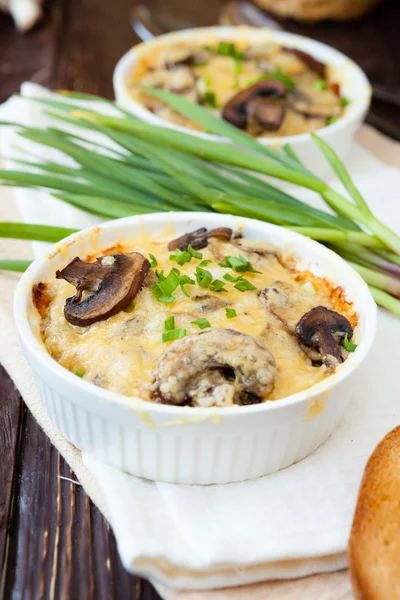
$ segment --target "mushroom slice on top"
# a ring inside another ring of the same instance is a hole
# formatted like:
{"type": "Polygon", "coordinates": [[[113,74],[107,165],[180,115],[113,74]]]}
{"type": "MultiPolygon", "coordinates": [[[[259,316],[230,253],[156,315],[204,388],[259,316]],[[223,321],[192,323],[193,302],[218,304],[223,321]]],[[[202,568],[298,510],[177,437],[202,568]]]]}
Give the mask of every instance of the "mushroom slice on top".
{"type": "Polygon", "coordinates": [[[277,131],[281,125],[285,115],[285,108],[282,103],[278,103],[271,99],[257,96],[250,101],[247,106],[247,116],[251,126],[260,128],[267,131],[277,131]]]}
{"type": "Polygon", "coordinates": [[[63,270],[56,272],[56,279],[64,279],[76,287],[77,291],[73,297],[67,298],[64,307],[64,314],[67,321],[73,325],[82,326],[88,326],[95,322],[106,319],[127,307],[139,291],[148,272],[150,267],[149,261],[139,253],[134,252],[125,254],[117,253],[100,258],[94,263],[85,262],[76,256],[63,270]],[[81,301],[83,291],[94,292],[81,301]]]}
{"type": "Polygon", "coordinates": [[[353,334],[353,329],[347,318],[336,312],[328,309],[322,306],[317,306],[305,314],[299,321],[296,327],[296,333],[299,340],[306,348],[310,348],[317,352],[321,360],[331,371],[342,361],[342,357],[339,346],[347,335],[350,340],[353,334]]]}
{"type": "Polygon", "coordinates": [[[208,231],[207,229],[203,227],[190,233],[187,233],[182,236],[171,241],[168,245],[168,250],[174,250],[178,249],[182,251],[187,250],[189,243],[193,249],[198,250],[207,246],[209,237],[217,237],[227,241],[231,240],[232,234],[232,229],[223,227],[213,229],[208,231]]]}
{"type": "Polygon", "coordinates": [[[280,99],[285,97],[287,92],[286,88],[283,82],[279,80],[269,79],[260,81],[249,87],[242,90],[232,97],[225,106],[222,112],[222,118],[238,128],[245,129],[247,125],[248,115],[250,108],[250,102],[257,98],[271,98],[280,99]]]}
{"type": "Polygon", "coordinates": [[[155,374],[154,396],[159,401],[170,404],[177,405],[192,403],[197,406],[225,406],[235,404],[249,404],[262,402],[272,390],[276,373],[275,361],[271,353],[265,348],[258,344],[254,338],[230,329],[210,329],[175,341],[160,357],[155,374]]]}

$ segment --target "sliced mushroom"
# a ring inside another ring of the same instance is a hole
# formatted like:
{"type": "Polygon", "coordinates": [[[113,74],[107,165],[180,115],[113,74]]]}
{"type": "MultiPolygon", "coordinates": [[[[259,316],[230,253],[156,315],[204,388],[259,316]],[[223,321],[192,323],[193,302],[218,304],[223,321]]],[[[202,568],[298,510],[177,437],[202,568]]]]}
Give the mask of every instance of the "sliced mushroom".
{"type": "Polygon", "coordinates": [[[317,306],[305,314],[299,321],[296,327],[296,333],[299,340],[306,348],[310,348],[316,352],[320,360],[332,371],[342,360],[342,356],[339,346],[347,335],[350,340],[353,334],[353,329],[347,318],[336,312],[328,309],[322,306],[317,306]]]}
{"type": "Polygon", "coordinates": [[[262,257],[267,257],[272,255],[278,258],[282,257],[281,256],[281,252],[279,248],[273,244],[266,241],[254,240],[250,240],[246,238],[240,238],[235,240],[235,244],[242,250],[249,253],[256,254],[262,257]]]}
{"type": "Polygon", "coordinates": [[[210,329],[175,341],[160,357],[155,374],[154,397],[161,402],[177,405],[192,403],[197,406],[224,406],[234,404],[246,404],[260,402],[266,399],[273,388],[276,372],[275,362],[271,353],[265,348],[258,344],[254,338],[230,329],[210,329]]]}
{"type": "Polygon", "coordinates": [[[286,88],[283,82],[279,80],[269,79],[260,81],[249,87],[244,89],[231,98],[222,111],[222,118],[239,128],[243,129],[247,127],[248,112],[248,108],[251,101],[257,97],[264,98],[273,98],[277,99],[286,97],[286,88]]]}
{"type": "Polygon", "coordinates": [[[274,285],[263,288],[260,292],[259,296],[261,301],[266,307],[270,313],[280,321],[288,332],[295,336],[296,326],[300,318],[307,310],[311,310],[315,305],[315,299],[306,292],[299,289],[283,281],[275,281],[274,285]]]}
{"type": "Polygon", "coordinates": [[[309,118],[323,118],[321,119],[336,118],[341,115],[342,111],[341,107],[338,105],[308,102],[295,102],[292,106],[293,110],[309,118]]]}
{"type": "Polygon", "coordinates": [[[56,279],[64,279],[76,287],[77,291],[75,295],[66,300],[64,308],[64,314],[67,321],[74,325],[87,326],[95,322],[106,319],[127,307],[139,291],[148,272],[150,267],[149,261],[139,253],[134,252],[125,254],[118,253],[99,258],[93,263],[84,262],[76,256],[62,271],[56,271],[56,279]],[[93,293],[81,301],[83,291],[93,293]]]}
{"type": "Polygon", "coordinates": [[[194,249],[198,250],[207,246],[209,237],[216,237],[228,241],[232,238],[232,229],[223,227],[213,229],[209,231],[204,227],[189,233],[187,233],[169,242],[168,247],[169,250],[174,250],[178,249],[182,251],[187,250],[189,243],[194,249]]]}
{"type": "Polygon", "coordinates": [[[274,131],[278,130],[282,123],[285,113],[285,108],[282,103],[278,103],[271,99],[260,97],[259,96],[251,99],[247,106],[247,115],[250,127],[260,128],[267,131],[274,131]]]}
{"type": "Polygon", "coordinates": [[[293,48],[285,47],[281,49],[287,53],[293,54],[300,60],[309,68],[323,78],[325,75],[325,71],[326,65],[313,57],[307,53],[300,50],[293,48]]]}
{"type": "Polygon", "coordinates": [[[191,300],[199,303],[199,308],[201,312],[205,313],[212,312],[225,307],[229,306],[229,303],[221,299],[216,297],[209,294],[203,294],[199,295],[193,296],[192,295],[191,300]]]}

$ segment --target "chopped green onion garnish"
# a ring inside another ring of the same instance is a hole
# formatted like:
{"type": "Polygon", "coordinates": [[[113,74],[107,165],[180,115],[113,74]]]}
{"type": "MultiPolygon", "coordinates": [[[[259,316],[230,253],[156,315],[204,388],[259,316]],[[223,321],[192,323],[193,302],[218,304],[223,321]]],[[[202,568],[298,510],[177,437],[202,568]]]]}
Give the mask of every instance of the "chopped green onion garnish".
{"type": "Polygon", "coordinates": [[[215,92],[207,91],[203,94],[202,99],[203,103],[211,107],[212,108],[218,108],[215,92]]]}
{"type": "Polygon", "coordinates": [[[242,278],[234,287],[240,291],[242,292],[247,291],[255,290],[257,288],[246,279],[242,278]]]}
{"type": "Polygon", "coordinates": [[[150,261],[150,265],[151,267],[155,267],[159,265],[158,264],[157,260],[154,255],[150,254],[149,253],[150,261]]]}
{"type": "Polygon", "coordinates": [[[189,295],[187,291],[185,290],[184,286],[187,285],[195,285],[196,282],[187,275],[181,275],[179,281],[179,285],[181,289],[184,294],[185,295],[189,297],[189,295]]]}
{"type": "Polygon", "coordinates": [[[237,316],[235,309],[231,308],[225,308],[226,316],[227,319],[231,319],[237,316]]]}
{"type": "Polygon", "coordinates": [[[190,262],[192,258],[192,256],[190,252],[186,251],[182,251],[178,249],[176,249],[174,253],[170,255],[169,259],[175,261],[181,266],[182,266],[186,263],[190,262]]]}
{"type": "Polygon", "coordinates": [[[250,86],[260,81],[267,80],[278,80],[282,82],[285,86],[288,91],[292,90],[295,86],[295,83],[293,79],[279,70],[271,73],[266,74],[266,73],[252,79],[247,82],[247,85],[250,86]]]}
{"type": "Polygon", "coordinates": [[[341,98],[341,103],[343,107],[345,107],[349,105],[350,104],[350,100],[345,96],[344,96],[342,97],[341,98]]]}
{"type": "Polygon", "coordinates": [[[343,345],[346,350],[350,352],[354,352],[356,350],[357,346],[357,345],[349,341],[348,336],[347,332],[343,340],[343,345]]]}
{"type": "Polygon", "coordinates": [[[162,335],[162,341],[164,344],[164,342],[182,338],[186,336],[186,329],[182,328],[176,328],[178,329],[174,329],[164,332],[162,335]]]}
{"type": "Polygon", "coordinates": [[[223,278],[227,281],[232,282],[236,282],[243,278],[243,275],[240,275],[236,277],[234,277],[228,273],[223,276],[223,278]]]}
{"type": "Polygon", "coordinates": [[[249,261],[246,260],[243,256],[239,255],[238,257],[226,256],[224,263],[219,263],[219,266],[226,268],[231,268],[238,272],[243,272],[262,273],[255,270],[249,261]]]}
{"type": "Polygon", "coordinates": [[[171,316],[167,318],[164,323],[164,328],[166,332],[175,328],[175,320],[174,316],[171,316]]]}
{"type": "Polygon", "coordinates": [[[244,53],[236,49],[235,44],[226,42],[224,41],[220,41],[218,45],[216,50],[217,54],[224,56],[228,56],[237,60],[242,60],[244,57],[244,53]]]}
{"type": "Polygon", "coordinates": [[[193,258],[202,259],[203,256],[202,253],[201,253],[197,251],[189,244],[187,250],[188,252],[193,258]]]}
{"type": "Polygon", "coordinates": [[[196,271],[195,275],[197,282],[201,287],[208,288],[212,281],[212,275],[209,271],[204,269],[200,267],[196,267],[196,271]]]}
{"type": "Polygon", "coordinates": [[[328,120],[328,124],[335,124],[333,123],[337,122],[337,118],[335,117],[330,117],[328,120]]]}
{"type": "Polygon", "coordinates": [[[159,278],[159,283],[152,285],[152,291],[155,297],[160,301],[165,303],[169,303],[174,302],[175,298],[172,294],[176,289],[180,282],[179,271],[176,269],[172,269],[167,277],[165,277],[162,271],[158,276],[159,278]]]}
{"type": "Polygon", "coordinates": [[[211,263],[213,261],[210,259],[206,259],[201,262],[199,266],[202,267],[204,267],[211,263]]]}
{"type": "Polygon", "coordinates": [[[75,375],[81,378],[84,376],[84,373],[80,372],[81,371],[77,371],[76,370],[75,375]]]}
{"type": "Polygon", "coordinates": [[[313,88],[320,91],[328,89],[327,88],[327,83],[322,79],[318,79],[320,80],[316,80],[313,84],[313,88]]]}
{"type": "Polygon", "coordinates": [[[193,324],[197,325],[200,329],[204,329],[210,327],[210,324],[208,320],[204,318],[200,318],[191,322],[193,324]]]}
{"type": "Polygon", "coordinates": [[[216,292],[227,292],[227,291],[224,287],[225,283],[221,280],[216,279],[216,280],[213,281],[210,286],[210,290],[216,292]]]}

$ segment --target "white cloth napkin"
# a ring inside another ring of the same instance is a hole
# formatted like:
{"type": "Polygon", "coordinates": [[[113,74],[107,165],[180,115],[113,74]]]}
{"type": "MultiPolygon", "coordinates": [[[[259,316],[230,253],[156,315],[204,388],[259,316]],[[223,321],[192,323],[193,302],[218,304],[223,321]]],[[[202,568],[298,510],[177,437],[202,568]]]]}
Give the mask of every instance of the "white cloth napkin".
{"type": "MultiPolygon", "coordinates": [[[[366,459],[380,439],[400,421],[397,378],[400,319],[380,311],[377,340],[362,369],[349,411],[333,436],[311,456],[290,468],[257,480],[221,486],[182,486],[144,481],[118,471],[87,455],[82,457],[87,468],[80,471],[81,482],[85,488],[88,471],[98,487],[90,480],[90,491],[95,502],[104,506],[116,536],[121,557],[126,567],[174,587],[200,589],[243,584],[267,579],[288,578],[343,568],[346,564],[345,552],[359,484],[366,459]]],[[[400,209],[399,205],[400,171],[384,164],[356,143],[348,164],[355,181],[378,216],[400,232],[400,209]]],[[[47,194],[18,189],[15,193],[19,210],[24,221],[80,227],[93,223],[92,217],[50,198],[47,194]]],[[[21,120],[35,126],[47,125],[48,119],[38,104],[12,98],[0,111],[0,119],[21,120]]],[[[3,156],[10,157],[14,152],[12,145],[24,146],[9,130],[2,128],[0,141],[3,156]]],[[[36,86],[25,84],[22,92],[41,95],[45,92],[36,86]]],[[[36,255],[43,251],[43,245],[35,244],[36,255]]],[[[36,157],[42,156],[42,149],[35,147],[36,157]]],[[[51,160],[57,159],[57,153],[51,152],[51,160]]],[[[307,191],[303,190],[301,196],[307,198],[307,191]]],[[[68,461],[68,446],[64,454],[68,461]]]]}

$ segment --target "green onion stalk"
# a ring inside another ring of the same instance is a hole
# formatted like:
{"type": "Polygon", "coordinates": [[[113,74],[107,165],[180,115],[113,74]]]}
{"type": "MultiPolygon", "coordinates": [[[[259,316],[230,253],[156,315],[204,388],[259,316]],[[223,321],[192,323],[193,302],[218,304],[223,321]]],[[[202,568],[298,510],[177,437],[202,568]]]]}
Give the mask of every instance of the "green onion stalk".
{"type": "MultiPolygon", "coordinates": [[[[199,124],[205,131],[220,136],[217,141],[141,121],[112,102],[96,96],[69,92],[60,94],[57,99],[29,99],[41,104],[46,112],[59,122],[59,126],[42,129],[14,124],[20,137],[42,146],[57,150],[69,158],[70,167],[51,161],[33,159],[34,154],[26,153],[26,160],[15,160],[12,169],[0,170],[0,184],[48,191],[53,196],[86,212],[110,219],[152,212],[187,211],[207,211],[233,214],[267,221],[293,230],[327,245],[353,265],[369,285],[376,301],[400,316],[400,237],[374,215],[340,159],[324,140],[313,134],[313,139],[343,186],[344,194],[339,193],[303,165],[289,144],[278,150],[262,145],[255,139],[216,116],[206,109],[182,97],[160,89],[146,89],[153,95],[176,111],[199,124]],[[309,190],[322,198],[328,210],[315,208],[273,184],[274,178],[309,190]],[[74,125],[74,134],[65,130],[66,125],[74,125]],[[86,101],[91,101],[91,108],[87,109],[86,101]],[[99,109],[93,110],[93,101],[99,109]],[[106,105],[107,115],[102,110],[106,105]]],[[[75,231],[67,228],[32,224],[0,223],[0,237],[56,242],[75,231]]],[[[24,261],[1,261],[0,269],[23,270],[24,261]]]]}

